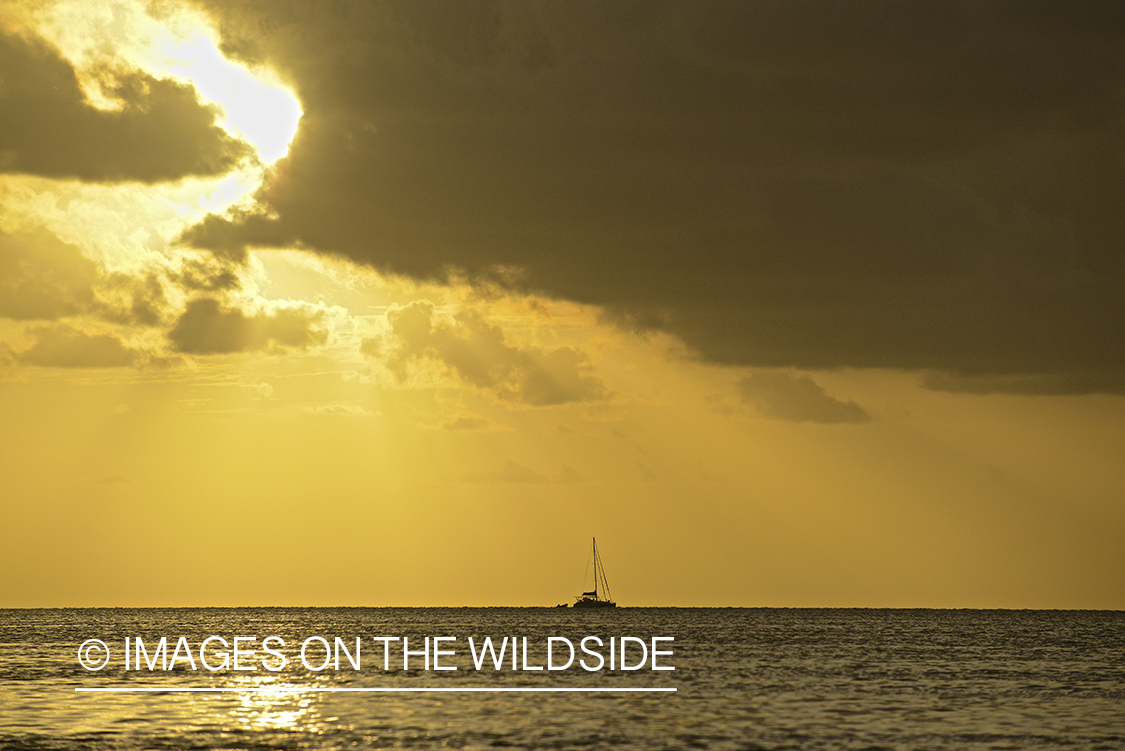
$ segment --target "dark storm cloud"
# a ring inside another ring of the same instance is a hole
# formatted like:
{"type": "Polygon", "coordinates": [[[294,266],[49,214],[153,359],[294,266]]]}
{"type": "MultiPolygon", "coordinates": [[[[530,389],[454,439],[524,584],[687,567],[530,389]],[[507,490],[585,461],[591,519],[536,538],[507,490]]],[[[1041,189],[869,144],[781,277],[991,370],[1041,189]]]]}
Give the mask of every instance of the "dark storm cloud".
{"type": "Polygon", "coordinates": [[[0,172],[33,174],[53,178],[74,178],[87,181],[111,182],[126,181],[157,182],[177,179],[190,175],[214,175],[229,171],[250,149],[215,125],[216,111],[201,104],[192,88],[136,72],[118,75],[111,93],[125,103],[119,111],[100,111],[90,105],[79,87],[74,68],[46,43],[0,32],[0,172]]]}
{"type": "Polygon", "coordinates": [[[236,290],[241,286],[237,268],[229,264],[208,259],[188,258],[183,261],[179,272],[170,275],[170,279],[184,289],[192,291],[219,292],[236,290]]]}
{"type": "Polygon", "coordinates": [[[1093,371],[1080,373],[992,374],[973,374],[969,375],[941,372],[927,373],[921,382],[928,388],[939,391],[980,394],[1002,393],[1036,395],[1076,395],[1100,392],[1121,392],[1120,375],[1112,371],[1097,372],[1093,371]]]}
{"type": "Polygon", "coordinates": [[[121,273],[105,273],[96,263],[85,256],[77,246],[64,242],[48,231],[40,228],[13,234],[0,231],[0,317],[16,320],[52,320],[85,314],[113,323],[154,327],[164,324],[169,306],[161,279],[152,273],[140,278],[121,273]]]}
{"type": "Polygon", "coordinates": [[[832,397],[810,377],[805,375],[793,375],[781,372],[757,372],[743,378],[738,385],[739,392],[744,402],[755,407],[760,414],[766,417],[798,422],[835,423],[861,423],[870,421],[871,417],[861,406],[852,401],[845,402],[832,397]]]}
{"type": "Polygon", "coordinates": [[[217,354],[261,350],[272,344],[302,349],[323,344],[327,341],[327,330],[321,327],[323,314],[303,307],[285,308],[248,315],[236,307],[226,307],[213,298],[198,298],[190,301],[168,336],[174,348],[181,352],[192,354],[217,354]]]}
{"type": "Polygon", "coordinates": [[[101,368],[124,367],[138,364],[145,359],[145,354],[128,346],[113,333],[91,333],[67,324],[51,324],[29,327],[28,332],[36,341],[27,349],[12,352],[15,360],[24,364],[46,367],[79,368],[101,368]]]}
{"type": "Polygon", "coordinates": [[[46,231],[40,231],[11,234],[0,231],[0,317],[18,320],[51,320],[82,312],[94,303],[94,286],[100,278],[96,264],[82,255],[78,248],[62,241],[46,231]]]}
{"type": "Polygon", "coordinates": [[[142,277],[136,277],[121,273],[113,273],[106,276],[96,304],[91,311],[101,319],[127,325],[154,327],[164,325],[170,314],[170,305],[165,295],[164,283],[156,273],[150,273],[142,277]]]}
{"type": "Polygon", "coordinates": [[[529,289],[600,305],[618,322],[673,330],[712,362],[777,367],[879,366],[945,372],[944,388],[1013,384],[1014,390],[1056,393],[1062,380],[1079,390],[1125,392],[1125,141],[1125,7],[1119,3],[959,2],[456,3],[277,3],[246,0],[210,6],[230,53],[274,66],[294,84],[306,113],[291,150],[260,195],[276,214],[210,218],[186,235],[194,243],[237,258],[247,244],[300,244],[415,277],[441,277],[451,266],[484,277],[499,267],[521,267],[529,289]]]}
{"type": "Polygon", "coordinates": [[[389,337],[363,340],[362,352],[378,358],[401,379],[406,379],[412,362],[429,359],[442,363],[466,382],[493,393],[499,398],[510,402],[542,406],[597,400],[607,396],[603,383],[594,375],[585,353],[569,347],[547,350],[535,347],[517,347],[506,343],[502,329],[488,323],[478,312],[462,311],[451,320],[439,320],[432,302],[418,301],[403,307],[391,307],[386,316],[391,329],[389,337]]]}

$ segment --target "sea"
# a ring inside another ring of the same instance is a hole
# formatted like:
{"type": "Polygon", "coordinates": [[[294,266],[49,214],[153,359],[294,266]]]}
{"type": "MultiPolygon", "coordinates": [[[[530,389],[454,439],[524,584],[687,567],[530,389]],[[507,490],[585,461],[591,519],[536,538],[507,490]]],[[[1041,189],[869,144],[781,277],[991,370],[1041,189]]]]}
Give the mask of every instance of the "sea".
{"type": "Polygon", "coordinates": [[[1125,611],[664,608],[253,608],[0,610],[0,749],[905,749],[1125,749],[1125,611]]]}

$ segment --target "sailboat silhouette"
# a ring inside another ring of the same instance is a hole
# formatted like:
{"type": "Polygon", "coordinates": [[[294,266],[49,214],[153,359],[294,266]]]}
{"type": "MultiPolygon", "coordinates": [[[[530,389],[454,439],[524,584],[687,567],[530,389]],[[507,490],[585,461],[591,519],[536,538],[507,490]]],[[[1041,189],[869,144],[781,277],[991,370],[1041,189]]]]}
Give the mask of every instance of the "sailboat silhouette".
{"type": "Polygon", "coordinates": [[[596,542],[596,538],[593,538],[593,545],[594,587],[592,591],[584,592],[578,597],[572,607],[577,608],[613,608],[617,607],[616,603],[612,600],[610,591],[596,542]]]}

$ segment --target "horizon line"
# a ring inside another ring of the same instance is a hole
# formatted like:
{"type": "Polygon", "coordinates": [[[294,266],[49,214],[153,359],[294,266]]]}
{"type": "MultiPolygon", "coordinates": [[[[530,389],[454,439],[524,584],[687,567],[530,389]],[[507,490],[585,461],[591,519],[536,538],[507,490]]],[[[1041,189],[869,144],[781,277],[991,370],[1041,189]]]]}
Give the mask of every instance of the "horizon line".
{"type": "MultiPolygon", "coordinates": [[[[0,605],[0,610],[124,610],[193,609],[204,610],[272,609],[510,609],[558,610],[560,606],[540,605],[30,605],[14,606],[0,605]]],[[[631,606],[619,606],[613,610],[666,609],[729,609],[752,610],[924,610],[947,611],[1038,611],[1123,612],[1125,607],[1091,607],[967,606],[906,606],[832,605],[819,606],[809,605],[635,605],[631,606]]],[[[567,606],[568,613],[573,608],[567,606]]]]}
{"type": "MultiPolygon", "coordinates": [[[[0,610],[179,610],[191,609],[212,610],[311,608],[341,610],[365,610],[391,608],[431,610],[464,608],[479,609],[513,609],[550,610],[565,609],[558,605],[0,605],[0,610]]],[[[1005,606],[939,605],[620,605],[613,610],[651,609],[714,610],[1104,610],[1108,612],[1122,612],[1125,607],[1005,606]]],[[[570,605],[565,610],[574,610],[570,605]]]]}

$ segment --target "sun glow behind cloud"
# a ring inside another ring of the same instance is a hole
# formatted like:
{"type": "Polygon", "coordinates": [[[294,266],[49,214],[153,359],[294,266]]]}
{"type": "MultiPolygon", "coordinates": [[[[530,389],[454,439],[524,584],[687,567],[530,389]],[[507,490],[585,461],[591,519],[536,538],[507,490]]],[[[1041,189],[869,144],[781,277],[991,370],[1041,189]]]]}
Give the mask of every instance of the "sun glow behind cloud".
{"type": "Polygon", "coordinates": [[[109,112],[128,106],[115,86],[137,72],[191,86],[201,102],[217,109],[216,125],[251,146],[254,157],[243,159],[226,174],[188,176],[171,182],[89,183],[24,174],[0,174],[1,230],[14,231],[42,226],[65,241],[76,244],[107,271],[141,275],[146,270],[176,268],[183,254],[176,241],[182,232],[210,213],[221,214],[235,207],[256,211],[254,196],[271,164],[286,154],[302,114],[300,103],[272,70],[262,67],[252,69],[224,57],[219,49],[219,37],[207,16],[184,3],[147,3],[140,0],[114,0],[102,3],[65,0],[29,6],[3,3],[4,26],[47,40],[73,65],[80,86],[91,106],[109,112]]]}
{"type": "Polygon", "coordinates": [[[263,80],[262,73],[256,74],[222,56],[211,38],[198,34],[186,42],[177,41],[163,46],[159,51],[165,58],[166,70],[176,77],[191,83],[203,97],[222,106],[225,117],[223,125],[229,132],[252,143],[266,162],[271,163],[284,156],[296,131],[302,112],[295,96],[280,84],[263,80]]]}
{"type": "Polygon", "coordinates": [[[223,114],[218,124],[233,135],[253,144],[263,162],[269,165],[286,154],[303,112],[294,93],[270,70],[262,68],[252,70],[223,56],[219,49],[217,34],[203,14],[189,7],[170,4],[159,6],[160,15],[155,15],[157,8],[146,3],[124,0],[97,4],[73,0],[64,0],[39,11],[32,20],[38,31],[54,42],[75,65],[81,83],[92,104],[106,110],[122,106],[113,93],[114,73],[136,68],[156,77],[191,84],[202,99],[217,106],[223,114]]]}

